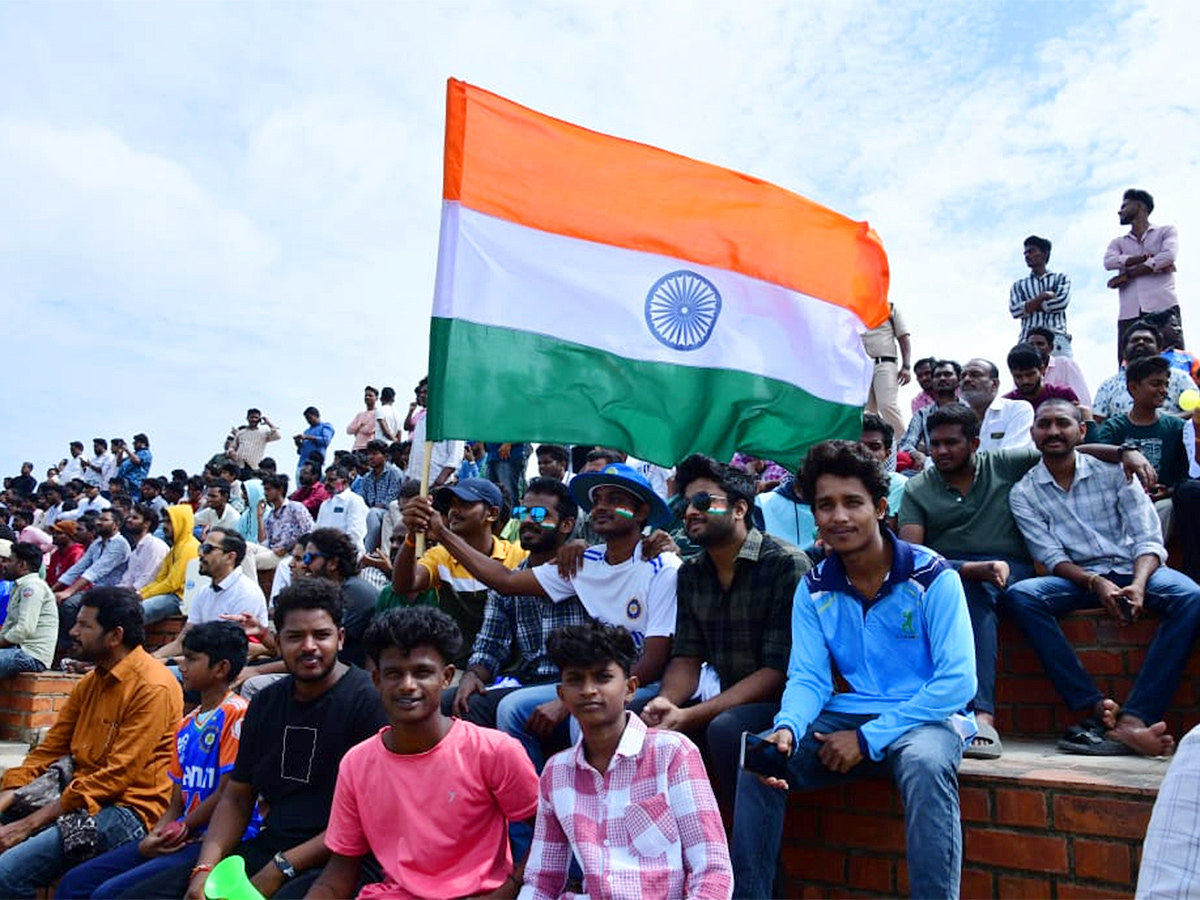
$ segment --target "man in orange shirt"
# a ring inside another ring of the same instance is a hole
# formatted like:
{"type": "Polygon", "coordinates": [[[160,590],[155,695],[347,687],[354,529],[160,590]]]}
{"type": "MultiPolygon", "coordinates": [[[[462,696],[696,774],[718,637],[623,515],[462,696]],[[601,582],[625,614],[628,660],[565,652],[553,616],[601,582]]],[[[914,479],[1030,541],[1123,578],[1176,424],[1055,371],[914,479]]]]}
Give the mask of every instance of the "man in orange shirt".
{"type": "Polygon", "coordinates": [[[48,886],[79,859],[67,858],[57,821],[61,815],[83,809],[91,818],[101,839],[101,852],[140,838],[164,813],[172,790],[167,770],[175,733],[182,711],[182,692],[175,678],[144,650],[141,597],[127,588],[98,587],[86,593],[71,635],[80,647],[78,655],[96,665],[75,687],[50,731],[19,767],[8,770],[0,783],[0,814],[13,804],[16,788],[29,784],[61,756],[70,755],[74,761],[74,777],[56,800],[27,815],[0,826],[0,898],[33,898],[38,888],[48,886]]]}

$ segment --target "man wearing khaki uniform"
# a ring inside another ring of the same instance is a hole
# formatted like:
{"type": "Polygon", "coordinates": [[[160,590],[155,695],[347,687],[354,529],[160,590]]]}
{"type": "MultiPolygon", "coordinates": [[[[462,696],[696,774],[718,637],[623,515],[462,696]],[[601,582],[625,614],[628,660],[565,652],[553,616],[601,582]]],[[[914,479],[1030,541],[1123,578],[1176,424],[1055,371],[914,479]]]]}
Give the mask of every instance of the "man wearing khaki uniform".
{"type": "Polygon", "coordinates": [[[908,384],[911,379],[909,332],[895,304],[889,304],[889,317],[882,323],[862,335],[864,350],[874,363],[873,378],[865,409],[869,412],[877,412],[890,424],[897,435],[904,434],[905,423],[898,401],[898,385],[908,384]],[[899,361],[897,357],[897,344],[899,348],[899,361]]]}

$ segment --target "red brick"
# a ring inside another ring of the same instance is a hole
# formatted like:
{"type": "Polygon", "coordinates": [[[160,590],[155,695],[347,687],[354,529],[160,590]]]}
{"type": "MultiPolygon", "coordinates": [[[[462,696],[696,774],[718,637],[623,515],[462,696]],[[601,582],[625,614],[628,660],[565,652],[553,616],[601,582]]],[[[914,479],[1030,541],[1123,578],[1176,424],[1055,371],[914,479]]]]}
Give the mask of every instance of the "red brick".
{"type": "Polygon", "coordinates": [[[1039,675],[1043,673],[1044,669],[1039,658],[1033,650],[1026,647],[1010,648],[1005,655],[1005,665],[1001,673],[997,673],[1002,677],[1007,674],[1020,674],[1039,675]]]}
{"type": "Polygon", "coordinates": [[[10,695],[4,702],[4,708],[9,711],[26,712],[48,711],[53,709],[53,697],[50,696],[24,693],[10,695]]]}
{"type": "Polygon", "coordinates": [[[849,882],[852,887],[863,888],[886,894],[890,894],[893,890],[893,860],[881,857],[873,857],[861,855],[854,855],[849,858],[849,882]]]}
{"type": "Polygon", "coordinates": [[[1091,645],[1096,643],[1097,635],[1096,622],[1090,619],[1072,617],[1060,620],[1060,627],[1068,641],[1074,645],[1091,645]]]}
{"type": "Polygon", "coordinates": [[[52,726],[58,715],[52,711],[46,711],[44,712],[36,712],[29,714],[26,725],[31,728],[36,728],[52,726]]]}
{"type": "Polygon", "coordinates": [[[1123,884],[1133,884],[1133,870],[1129,845],[1117,842],[1097,841],[1078,838],[1073,843],[1076,875],[1081,878],[1098,880],[1123,884]]]}
{"type": "Polygon", "coordinates": [[[847,808],[857,811],[891,812],[894,808],[894,800],[896,792],[891,783],[875,779],[865,779],[852,782],[845,787],[845,804],[847,808]]]}
{"type": "Polygon", "coordinates": [[[844,852],[811,847],[784,848],[782,855],[784,867],[789,876],[808,881],[817,881],[838,884],[846,884],[846,856],[844,852]]]}
{"type": "Polygon", "coordinates": [[[1128,673],[1135,674],[1140,671],[1145,661],[1148,652],[1147,648],[1129,648],[1125,653],[1128,673]]]}
{"type": "Polygon", "coordinates": [[[1011,730],[1013,734],[1024,735],[1048,735],[1061,733],[1064,729],[1057,724],[1055,717],[1055,708],[1047,706],[1031,706],[1027,707],[1017,707],[1015,711],[1015,724],[1011,730]]]}
{"type": "Polygon", "coordinates": [[[995,821],[1000,824],[1029,826],[1044,830],[1048,824],[1048,818],[1045,794],[1039,791],[997,788],[995,795],[995,821]]]}
{"type": "Polygon", "coordinates": [[[1128,891],[1117,891],[1077,884],[1065,881],[1059,881],[1057,887],[1057,897],[1061,900],[1128,900],[1133,893],[1132,885],[1128,891]]]}
{"type": "Polygon", "coordinates": [[[1017,833],[969,826],[966,833],[966,848],[965,857],[973,862],[1033,872],[1065,873],[1069,871],[1067,856],[1067,843],[1064,838],[1045,835],[1017,833]]]}
{"type": "Polygon", "coordinates": [[[986,822],[990,820],[988,791],[984,788],[963,787],[959,790],[960,798],[961,818],[966,821],[975,821],[986,822]]]}
{"type": "MultiPolygon", "coordinates": [[[[785,823],[785,840],[792,839],[798,842],[818,841],[821,835],[819,824],[821,814],[810,808],[799,808],[794,806],[789,808],[785,823]]],[[[798,792],[793,792],[792,798],[802,797],[806,795],[798,792]]]]}
{"type": "Polygon", "coordinates": [[[861,847],[876,851],[885,850],[903,851],[905,847],[905,832],[902,817],[883,817],[876,815],[858,815],[841,812],[829,812],[824,821],[823,835],[826,841],[833,844],[843,843],[850,846],[861,847]]]}
{"type": "Polygon", "coordinates": [[[1128,626],[1119,628],[1118,633],[1123,644],[1148,646],[1153,640],[1161,623],[1152,619],[1142,619],[1128,626]]]}
{"type": "Polygon", "coordinates": [[[1125,668],[1123,654],[1116,650],[1080,650],[1077,654],[1086,671],[1094,675],[1117,675],[1125,673],[1125,668]]]}
{"type": "Polygon", "coordinates": [[[1043,677],[1019,676],[1007,676],[997,681],[997,700],[1002,703],[1024,704],[1029,703],[1060,703],[1061,699],[1050,681],[1043,677]]]}
{"type": "Polygon", "coordinates": [[[1037,879],[1000,875],[999,880],[999,887],[997,896],[1010,900],[1043,900],[1051,896],[1050,883],[1048,879],[1037,879]]]}
{"type": "Polygon", "coordinates": [[[902,856],[897,862],[896,870],[897,888],[898,895],[903,896],[909,896],[910,892],[909,878],[906,859],[902,856]]]}
{"type": "Polygon", "coordinates": [[[989,871],[972,867],[964,867],[962,871],[960,892],[963,900],[989,900],[997,895],[994,886],[994,875],[989,871]]]}
{"type": "Polygon", "coordinates": [[[1141,802],[1103,798],[1065,795],[1054,796],[1053,806],[1055,830],[1111,837],[1123,837],[1138,840],[1144,838],[1150,816],[1152,805],[1150,801],[1141,802]]]}

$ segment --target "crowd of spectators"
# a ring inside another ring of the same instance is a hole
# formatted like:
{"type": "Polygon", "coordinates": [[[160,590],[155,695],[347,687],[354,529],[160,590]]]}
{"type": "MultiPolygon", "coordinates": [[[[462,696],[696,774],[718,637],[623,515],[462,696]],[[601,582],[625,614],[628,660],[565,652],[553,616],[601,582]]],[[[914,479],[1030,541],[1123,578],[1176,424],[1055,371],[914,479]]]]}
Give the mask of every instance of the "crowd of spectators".
{"type": "Polygon", "coordinates": [[[1174,229],[1149,225],[1150,195],[1131,189],[1119,214],[1131,228],[1104,257],[1120,295],[1119,369],[1092,391],[1071,355],[1069,277],[1048,271],[1052,242],[1033,235],[1023,245],[1030,274],[1013,285],[1009,308],[1021,326],[1002,368],[990,359],[911,358],[911,335],[897,310],[863,342],[877,370],[859,436],[816,444],[803,461],[691,455],[666,469],[611,448],[425,440],[426,379],[402,417],[392,388],[365,388],[364,407],[349,424],[350,449],[332,450],[336,430],[310,405],[285,472],[269,453],[281,430],[256,408],[198,473],[154,471],[149,437],[76,442],[40,483],[30,462],[4,483],[0,530],[0,677],[58,666],[85,673],[52,729],[0,789],[0,897],[30,897],[53,882],[60,897],[199,897],[225,859],[238,856],[263,897],[429,896],[760,897],[773,894],[787,793],[867,774],[895,779],[906,811],[909,878],[914,896],[957,896],[962,851],[956,774],[963,755],[995,760],[1004,750],[995,722],[998,617],[1013,616],[1077,722],[1057,744],[1069,754],[1169,756],[1175,743],[1162,720],[1200,633],[1200,467],[1195,420],[1197,361],[1185,348],[1173,284],[1174,229]],[[1063,613],[1095,606],[1125,624],[1152,610],[1162,623],[1129,697],[1108,697],[1083,667],[1056,621],[1063,613]],[[178,637],[151,653],[144,648],[146,624],[182,616],[178,637]],[[905,418],[896,391],[914,376],[922,388],[905,418]],[[1181,550],[1182,572],[1167,566],[1169,544],[1181,550]],[[427,463],[429,496],[418,490],[427,463]]]}

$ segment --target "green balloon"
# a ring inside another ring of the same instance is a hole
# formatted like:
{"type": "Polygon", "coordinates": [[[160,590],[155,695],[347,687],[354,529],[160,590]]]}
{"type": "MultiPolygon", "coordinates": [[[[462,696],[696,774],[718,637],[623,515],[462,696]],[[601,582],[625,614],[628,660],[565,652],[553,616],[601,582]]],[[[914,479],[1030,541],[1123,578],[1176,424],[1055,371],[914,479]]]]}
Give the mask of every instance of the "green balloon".
{"type": "Polygon", "coordinates": [[[264,900],[263,896],[252,884],[246,872],[244,859],[239,856],[228,856],[212,869],[205,883],[204,893],[207,900],[264,900]]]}

